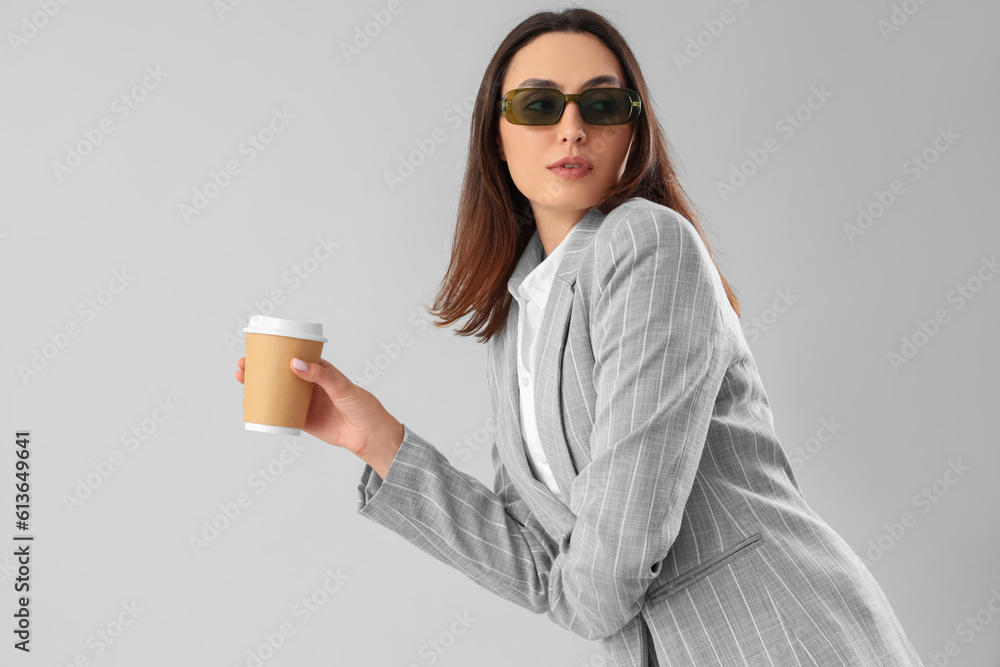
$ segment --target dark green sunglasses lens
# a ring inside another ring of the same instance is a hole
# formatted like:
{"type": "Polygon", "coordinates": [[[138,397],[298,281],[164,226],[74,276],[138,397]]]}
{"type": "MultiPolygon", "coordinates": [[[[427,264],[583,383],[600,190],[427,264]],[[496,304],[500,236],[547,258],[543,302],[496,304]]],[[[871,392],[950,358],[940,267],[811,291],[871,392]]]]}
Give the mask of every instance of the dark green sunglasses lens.
{"type": "Polygon", "coordinates": [[[624,124],[629,120],[633,105],[631,97],[627,91],[620,89],[597,89],[585,92],[580,101],[581,114],[584,120],[590,124],[597,125],[613,125],[624,124]]]}
{"type": "Polygon", "coordinates": [[[522,90],[514,94],[511,110],[517,122],[524,124],[536,124],[541,125],[554,123],[559,114],[563,100],[559,95],[551,91],[541,90],[522,90]]]}
{"type": "MultiPolygon", "coordinates": [[[[640,108],[633,103],[633,93],[624,89],[606,88],[585,90],[579,100],[580,113],[584,121],[593,125],[615,125],[628,123],[640,108]]],[[[534,125],[549,125],[557,123],[560,117],[564,100],[559,91],[552,89],[523,89],[516,92],[513,96],[509,110],[517,124],[534,125]]]]}

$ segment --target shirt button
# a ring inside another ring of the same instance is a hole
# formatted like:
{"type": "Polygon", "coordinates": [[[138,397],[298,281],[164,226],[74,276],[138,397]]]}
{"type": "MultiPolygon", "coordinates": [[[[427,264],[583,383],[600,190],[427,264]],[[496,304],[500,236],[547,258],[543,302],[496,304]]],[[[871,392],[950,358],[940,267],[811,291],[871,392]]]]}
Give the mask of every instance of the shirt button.
{"type": "Polygon", "coordinates": [[[530,385],[530,381],[528,377],[523,377],[521,381],[522,386],[526,387],[530,385]]]}
{"type": "Polygon", "coordinates": [[[547,464],[547,460],[545,456],[541,454],[539,459],[541,464],[545,465],[547,464]]]}

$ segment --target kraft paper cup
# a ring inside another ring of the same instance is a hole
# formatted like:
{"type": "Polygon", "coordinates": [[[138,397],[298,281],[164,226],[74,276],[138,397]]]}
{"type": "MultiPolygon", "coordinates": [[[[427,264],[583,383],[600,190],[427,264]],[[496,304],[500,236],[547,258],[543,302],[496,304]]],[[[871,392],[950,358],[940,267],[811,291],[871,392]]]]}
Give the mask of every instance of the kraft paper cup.
{"type": "Polygon", "coordinates": [[[246,430],[287,435],[300,435],[305,424],[314,384],[297,376],[290,366],[293,357],[312,363],[319,363],[324,342],[322,323],[308,323],[272,317],[256,315],[250,318],[249,326],[243,329],[246,334],[246,349],[244,385],[244,421],[246,430]]]}

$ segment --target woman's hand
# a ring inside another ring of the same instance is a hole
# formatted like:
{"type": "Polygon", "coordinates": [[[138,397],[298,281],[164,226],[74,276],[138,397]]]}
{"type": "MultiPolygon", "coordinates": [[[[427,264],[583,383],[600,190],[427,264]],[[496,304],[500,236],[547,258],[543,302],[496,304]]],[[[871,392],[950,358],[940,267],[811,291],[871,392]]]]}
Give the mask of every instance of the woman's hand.
{"type": "MultiPolygon", "coordinates": [[[[320,359],[319,363],[309,363],[303,372],[291,366],[293,372],[301,378],[315,384],[303,431],[333,445],[345,448],[370,464],[383,478],[402,441],[404,432],[402,424],[389,414],[374,395],[352,382],[340,371],[324,359],[320,359]]],[[[237,359],[236,379],[243,384],[245,376],[245,356],[237,359]]]]}

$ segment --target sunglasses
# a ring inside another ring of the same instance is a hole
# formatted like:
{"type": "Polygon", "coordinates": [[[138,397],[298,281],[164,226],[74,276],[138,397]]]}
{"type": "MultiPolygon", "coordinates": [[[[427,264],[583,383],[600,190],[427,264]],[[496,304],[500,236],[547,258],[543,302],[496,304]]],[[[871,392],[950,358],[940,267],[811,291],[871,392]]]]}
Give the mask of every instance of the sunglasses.
{"type": "Polygon", "coordinates": [[[636,122],[641,112],[641,101],[637,92],[629,88],[589,88],[578,94],[565,94],[556,88],[525,88],[513,89],[506,93],[500,103],[500,111],[510,123],[518,125],[553,125],[559,122],[567,102],[576,101],[583,121],[592,125],[620,125],[636,122]]]}

